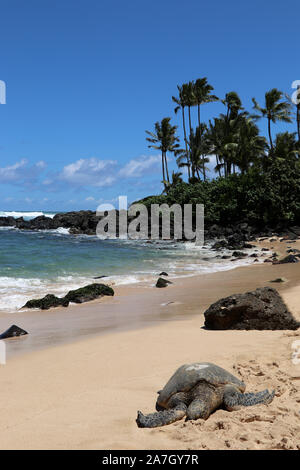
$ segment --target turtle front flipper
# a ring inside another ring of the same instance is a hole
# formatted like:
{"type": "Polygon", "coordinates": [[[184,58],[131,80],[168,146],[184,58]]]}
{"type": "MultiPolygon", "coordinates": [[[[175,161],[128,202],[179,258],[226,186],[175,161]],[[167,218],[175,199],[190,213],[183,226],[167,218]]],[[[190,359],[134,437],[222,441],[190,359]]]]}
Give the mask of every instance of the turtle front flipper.
{"type": "Polygon", "coordinates": [[[274,399],[275,391],[270,392],[266,390],[256,393],[242,393],[233,386],[226,386],[224,391],[224,395],[223,400],[225,408],[229,411],[235,410],[241,406],[252,406],[260,404],[268,404],[274,399]]]}
{"type": "Polygon", "coordinates": [[[186,414],[187,407],[183,403],[172,409],[157,412],[145,415],[140,411],[138,411],[136,422],[139,428],[153,428],[162,426],[170,424],[183,418],[186,414]]]}

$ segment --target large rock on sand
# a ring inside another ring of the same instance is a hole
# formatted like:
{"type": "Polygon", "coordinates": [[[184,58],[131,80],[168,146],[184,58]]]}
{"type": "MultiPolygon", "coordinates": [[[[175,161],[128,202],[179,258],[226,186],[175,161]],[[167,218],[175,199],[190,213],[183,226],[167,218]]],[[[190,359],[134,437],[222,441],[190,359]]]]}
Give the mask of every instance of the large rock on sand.
{"type": "Polygon", "coordinates": [[[70,302],[81,303],[93,300],[99,297],[106,296],[114,296],[114,290],[110,287],[104,284],[94,283],[78,289],[69,291],[67,295],[63,298],[70,302]]]}
{"type": "Polygon", "coordinates": [[[16,325],[13,325],[10,327],[0,335],[0,340],[9,338],[22,336],[28,334],[27,331],[24,330],[16,325]]]}
{"type": "Polygon", "coordinates": [[[294,330],[300,327],[300,323],[294,319],[276,290],[269,287],[255,289],[255,291],[234,295],[221,299],[210,306],[204,313],[205,319],[205,327],[209,329],[218,330],[234,329],[237,330],[294,330]]]}
{"type": "Polygon", "coordinates": [[[161,277],[159,277],[156,283],[156,287],[158,288],[162,288],[166,287],[170,284],[172,284],[172,282],[161,277]]]}
{"type": "Polygon", "coordinates": [[[44,297],[40,299],[33,299],[28,301],[22,308],[36,308],[44,310],[51,308],[60,306],[67,307],[69,304],[69,302],[80,303],[87,302],[106,295],[111,296],[115,295],[113,289],[106,285],[97,283],[94,283],[78,289],[69,291],[65,297],[61,298],[57,297],[52,294],[48,294],[44,297]]]}
{"type": "Polygon", "coordinates": [[[273,264],[282,264],[293,263],[297,263],[299,262],[298,258],[294,255],[291,254],[287,256],[279,261],[274,261],[273,264]]]}
{"type": "Polygon", "coordinates": [[[61,306],[66,307],[69,305],[69,301],[67,299],[63,298],[56,297],[55,295],[51,294],[47,294],[46,296],[40,299],[34,299],[27,301],[27,303],[21,308],[30,308],[35,309],[33,308],[45,310],[48,309],[61,306]]]}

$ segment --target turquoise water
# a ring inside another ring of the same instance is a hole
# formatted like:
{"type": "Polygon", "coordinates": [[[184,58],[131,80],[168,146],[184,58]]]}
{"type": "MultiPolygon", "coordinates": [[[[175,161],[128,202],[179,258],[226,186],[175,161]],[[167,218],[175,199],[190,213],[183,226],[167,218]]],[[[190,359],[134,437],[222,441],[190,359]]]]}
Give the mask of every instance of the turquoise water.
{"type": "MultiPolygon", "coordinates": [[[[215,258],[216,252],[211,251],[208,247],[200,248],[191,243],[157,242],[122,240],[99,240],[96,236],[70,235],[67,230],[63,228],[51,231],[39,231],[35,232],[1,228],[0,233],[0,310],[14,311],[24,305],[28,299],[45,296],[48,292],[58,295],[65,295],[67,291],[91,283],[96,276],[108,276],[99,282],[105,282],[117,284],[136,284],[140,282],[153,287],[158,275],[162,270],[168,272],[171,279],[179,275],[185,275],[231,269],[237,266],[238,262],[233,263],[215,258]]],[[[247,263],[243,259],[242,264],[247,263]]]]}

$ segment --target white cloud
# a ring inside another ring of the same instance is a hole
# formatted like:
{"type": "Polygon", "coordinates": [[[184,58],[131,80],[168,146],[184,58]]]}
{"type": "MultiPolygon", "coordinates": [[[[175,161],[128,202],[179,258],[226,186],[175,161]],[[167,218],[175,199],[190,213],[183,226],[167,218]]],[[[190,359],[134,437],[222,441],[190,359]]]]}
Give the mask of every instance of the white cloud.
{"type": "Polygon", "coordinates": [[[47,166],[46,162],[45,162],[41,160],[42,161],[38,161],[36,164],[36,167],[39,168],[43,169],[44,168],[47,166]]]}
{"type": "Polygon", "coordinates": [[[8,182],[15,181],[21,177],[22,173],[21,174],[21,169],[25,167],[28,163],[26,159],[22,159],[21,161],[17,162],[13,165],[2,168],[0,168],[0,178],[1,182],[5,183],[8,182]]]}
{"type": "Polygon", "coordinates": [[[141,157],[134,159],[130,160],[119,172],[120,177],[132,178],[144,176],[146,173],[153,172],[159,170],[161,162],[161,155],[150,156],[146,156],[142,155],[141,157]]]}
{"type": "Polygon", "coordinates": [[[27,159],[21,159],[21,160],[12,165],[0,168],[0,182],[5,184],[6,183],[15,183],[22,182],[25,184],[33,184],[37,179],[46,166],[46,164],[43,160],[38,162],[30,166],[27,159]]]}
{"type": "MultiPolygon", "coordinates": [[[[86,159],[80,159],[75,162],[65,166],[59,175],[59,180],[64,181],[72,185],[83,186],[92,186],[99,187],[110,186],[115,180],[114,172],[117,162],[113,160],[102,160],[95,158],[90,158],[86,159]]],[[[47,180],[43,182],[47,185],[47,180]]]]}

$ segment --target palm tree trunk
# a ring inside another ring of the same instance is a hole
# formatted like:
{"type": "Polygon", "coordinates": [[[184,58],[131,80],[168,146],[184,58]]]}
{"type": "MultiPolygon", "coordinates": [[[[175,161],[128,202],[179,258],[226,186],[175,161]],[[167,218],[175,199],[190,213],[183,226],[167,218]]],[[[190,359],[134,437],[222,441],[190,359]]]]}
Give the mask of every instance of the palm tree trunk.
{"type": "Polygon", "coordinates": [[[205,161],[205,156],[203,156],[203,177],[205,182],[206,180],[206,174],[205,163],[204,159],[205,161]]]}
{"type": "Polygon", "coordinates": [[[189,125],[190,135],[191,133],[192,126],[191,123],[191,112],[190,108],[192,107],[188,106],[189,121],[189,125]]]}
{"type": "MultiPolygon", "coordinates": [[[[192,125],[191,122],[191,108],[192,107],[188,106],[188,112],[189,120],[189,124],[190,136],[191,134],[192,125]]],[[[196,176],[195,175],[195,171],[194,167],[193,162],[190,161],[191,167],[192,165],[191,171],[192,169],[192,177],[196,176]]]]}
{"type": "Polygon", "coordinates": [[[218,168],[219,177],[221,177],[221,171],[219,166],[220,162],[218,155],[216,155],[216,161],[218,168]]]}
{"type": "Polygon", "coordinates": [[[167,157],[165,152],[164,159],[165,163],[165,167],[166,173],[168,183],[170,183],[168,168],[167,157]]]}
{"type": "MultiPolygon", "coordinates": [[[[198,123],[200,135],[200,145],[202,142],[202,134],[201,127],[200,110],[200,105],[198,102],[198,123]]],[[[202,170],[203,176],[204,181],[206,181],[206,177],[205,164],[203,160],[202,170]]],[[[203,155],[203,159],[204,161],[204,157],[203,155]]]]}
{"type": "Polygon", "coordinates": [[[297,107],[297,123],[298,139],[298,143],[300,143],[300,104],[298,104],[297,107]]]}
{"type": "Polygon", "coordinates": [[[183,106],[181,107],[182,111],[183,126],[184,134],[184,138],[186,151],[188,166],[188,178],[190,178],[190,171],[189,156],[187,144],[186,130],[185,121],[184,107],[183,106]]]}
{"type": "Polygon", "coordinates": [[[166,189],[165,171],[164,155],[164,152],[162,152],[162,171],[163,179],[163,183],[166,189]]]}
{"type": "Polygon", "coordinates": [[[273,148],[274,150],[273,144],[271,132],[271,120],[268,116],[268,129],[270,144],[271,150],[271,154],[273,154],[273,148]]]}

